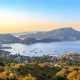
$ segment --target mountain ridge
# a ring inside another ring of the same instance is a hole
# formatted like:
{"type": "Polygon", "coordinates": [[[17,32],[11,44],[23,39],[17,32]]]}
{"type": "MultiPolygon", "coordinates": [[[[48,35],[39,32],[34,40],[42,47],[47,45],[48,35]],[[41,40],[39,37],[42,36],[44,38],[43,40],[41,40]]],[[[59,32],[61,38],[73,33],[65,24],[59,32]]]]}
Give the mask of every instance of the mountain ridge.
{"type": "Polygon", "coordinates": [[[15,36],[11,34],[0,34],[0,43],[4,44],[5,43],[22,43],[27,44],[40,43],[46,43],[51,42],[55,41],[53,42],[66,41],[71,41],[80,40],[80,31],[75,30],[72,28],[59,28],[61,29],[50,30],[52,31],[40,32],[42,31],[38,32],[31,33],[24,35],[20,33],[21,35],[18,37],[15,36]]]}
{"type": "Polygon", "coordinates": [[[75,30],[72,28],[62,28],[53,30],[49,31],[43,32],[38,32],[34,34],[30,34],[24,35],[19,36],[19,38],[27,39],[28,38],[33,38],[38,40],[48,38],[53,39],[66,40],[80,40],[80,36],[78,35],[80,35],[80,31],[75,30]]]}
{"type": "Polygon", "coordinates": [[[0,34],[0,44],[4,44],[11,43],[17,43],[22,41],[18,38],[13,36],[14,35],[6,34],[0,34]]]}

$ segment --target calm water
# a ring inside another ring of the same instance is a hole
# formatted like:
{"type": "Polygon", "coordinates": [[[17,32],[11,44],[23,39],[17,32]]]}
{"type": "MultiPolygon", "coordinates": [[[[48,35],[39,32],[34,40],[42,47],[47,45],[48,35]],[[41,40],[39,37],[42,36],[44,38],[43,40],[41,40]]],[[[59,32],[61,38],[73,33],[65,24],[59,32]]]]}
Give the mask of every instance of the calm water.
{"type": "Polygon", "coordinates": [[[69,52],[75,52],[80,53],[80,41],[63,41],[65,42],[60,42],[46,43],[39,43],[30,45],[18,44],[20,43],[12,44],[3,44],[3,46],[13,47],[11,48],[13,49],[4,49],[11,52],[11,54],[19,54],[29,56],[35,56],[48,55],[49,54],[50,55],[54,55],[63,54],[69,52]]]}

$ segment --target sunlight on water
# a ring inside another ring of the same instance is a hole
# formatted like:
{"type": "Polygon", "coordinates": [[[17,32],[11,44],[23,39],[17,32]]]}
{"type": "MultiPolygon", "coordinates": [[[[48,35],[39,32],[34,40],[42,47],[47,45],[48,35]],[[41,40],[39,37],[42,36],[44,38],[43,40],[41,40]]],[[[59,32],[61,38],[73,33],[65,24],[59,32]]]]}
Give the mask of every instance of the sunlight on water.
{"type": "Polygon", "coordinates": [[[71,52],[75,52],[80,53],[80,41],[71,41],[73,42],[69,41],[64,41],[66,42],[57,42],[53,43],[55,42],[51,43],[40,43],[28,45],[20,44],[19,43],[13,44],[3,44],[3,46],[8,46],[13,48],[11,49],[4,49],[11,52],[11,54],[17,54],[29,56],[35,56],[48,55],[57,55],[66,53],[71,52]]]}

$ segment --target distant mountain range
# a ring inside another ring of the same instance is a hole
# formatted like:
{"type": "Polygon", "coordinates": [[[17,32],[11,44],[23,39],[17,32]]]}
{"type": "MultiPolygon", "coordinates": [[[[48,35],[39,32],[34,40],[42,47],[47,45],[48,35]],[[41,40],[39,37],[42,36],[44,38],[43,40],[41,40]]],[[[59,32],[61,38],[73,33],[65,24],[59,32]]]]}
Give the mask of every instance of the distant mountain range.
{"type": "Polygon", "coordinates": [[[41,43],[45,43],[54,42],[52,41],[56,42],[61,41],[57,39],[53,39],[47,38],[38,40],[33,38],[27,38],[23,40],[22,41],[23,44],[28,44],[41,43]]]}
{"type": "Polygon", "coordinates": [[[27,39],[28,38],[33,38],[38,40],[45,39],[55,39],[63,41],[66,40],[66,41],[69,40],[80,40],[80,32],[75,30],[72,28],[59,28],[61,29],[51,30],[53,31],[42,32],[38,32],[34,34],[30,33],[32,34],[28,34],[19,36],[19,38],[27,39]]]}
{"type": "Polygon", "coordinates": [[[14,35],[6,34],[0,34],[0,44],[4,44],[11,43],[17,43],[21,42],[21,39],[18,38],[13,36],[14,35]]]}
{"type": "Polygon", "coordinates": [[[3,43],[1,44],[6,43],[23,43],[27,44],[40,43],[38,42],[44,43],[51,42],[56,41],[54,42],[61,41],[71,41],[80,40],[80,32],[75,30],[71,28],[62,28],[54,30],[43,32],[35,32],[31,33],[33,32],[29,33],[25,32],[21,34],[22,33],[18,34],[20,33],[10,34],[0,34],[0,43],[3,43]]]}

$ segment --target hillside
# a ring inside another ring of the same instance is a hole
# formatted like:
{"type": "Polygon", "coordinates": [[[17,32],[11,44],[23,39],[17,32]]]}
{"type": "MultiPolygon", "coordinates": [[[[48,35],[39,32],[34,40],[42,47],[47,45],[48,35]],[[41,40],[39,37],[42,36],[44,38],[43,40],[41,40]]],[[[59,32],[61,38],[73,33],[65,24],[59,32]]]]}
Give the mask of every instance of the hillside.
{"type": "Polygon", "coordinates": [[[47,38],[52,39],[57,39],[62,41],[73,40],[71,41],[76,40],[80,40],[80,32],[75,30],[72,28],[62,28],[54,30],[45,32],[39,32],[32,34],[33,33],[19,36],[19,38],[27,39],[28,38],[33,38],[38,40],[45,39],[46,38],[47,40],[47,38]]]}
{"type": "Polygon", "coordinates": [[[0,44],[9,43],[17,43],[22,41],[16,37],[13,36],[9,34],[0,34],[0,44]]]}

